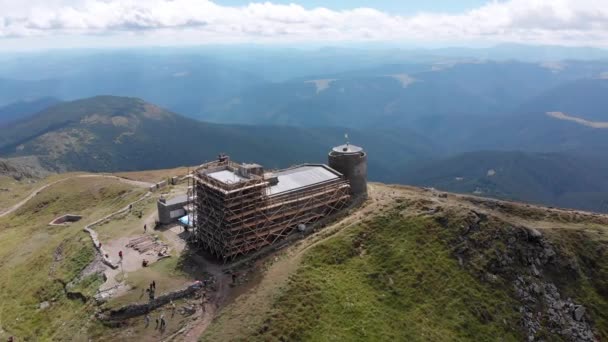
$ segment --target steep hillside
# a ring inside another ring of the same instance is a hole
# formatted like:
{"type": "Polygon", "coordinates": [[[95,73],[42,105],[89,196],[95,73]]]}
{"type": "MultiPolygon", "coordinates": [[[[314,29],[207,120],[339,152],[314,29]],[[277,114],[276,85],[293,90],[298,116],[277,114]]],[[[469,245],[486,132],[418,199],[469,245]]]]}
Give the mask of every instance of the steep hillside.
{"type": "Polygon", "coordinates": [[[608,203],[605,199],[608,188],[608,181],[605,176],[608,171],[608,161],[603,158],[590,158],[565,154],[484,151],[467,153],[423,165],[404,172],[402,179],[404,183],[435,187],[441,190],[538,203],[557,206],[604,212],[608,211],[608,203]]]}
{"type": "Polygon", "coordinates": [[[42,165],[39,159],[33,155],[28,157],[21,157],[6,159],[0,158],[0,176],[5,176],[13,178],[16,180],[29,179],[38,179],[46,177],[51,173],[48,169],[52,167],[48,165],[42,165]]]}
{"type": "Polygon", "coordinates": [[[371,190],[372,199],[359,211],[297,244],[261,265],[263,275],[259,283],[224,309],[203,336],[203,341],[228,340],[349,340],[372,341],[382,340],[435,341],[455,340],[464,341],[494,340],[498,335],[506,341],[537,340],[591,341],[608,338],[608,294],[605,290],[608,268],[605,257],[608,250],[608,217],[577,212],[570,212],[399,187],[388,187],[374,184],[371,190]]]}
{"type": "Polygon", "coordinates": [[[104,171],[153,169],[196,164],[213,159],[221,152],[227,153],[237,160],[258,162],[269,168],[283,167],[306,162],[326,162],[326,153],[330,147],[343,143],[344,133],[349,133],[351,138],[370,152],[370,162],[374,171],[369,174],[373,179],[386,180],[396,175],[399,168],[409,164],[412,160],[425,159],[439,150],[425,139],[414,134],[407,134],[404,139],[402,130],[374,130],[360,131],[337,128],[302,128],[271,126],[255,126],[210,124],[189,119],[134,98],[103,96],[59,104],[43,111],[28,119],[0,128],[0,153],[6,156],[19,156],[36,155],[59,170],[85,170],[104,171]]]}

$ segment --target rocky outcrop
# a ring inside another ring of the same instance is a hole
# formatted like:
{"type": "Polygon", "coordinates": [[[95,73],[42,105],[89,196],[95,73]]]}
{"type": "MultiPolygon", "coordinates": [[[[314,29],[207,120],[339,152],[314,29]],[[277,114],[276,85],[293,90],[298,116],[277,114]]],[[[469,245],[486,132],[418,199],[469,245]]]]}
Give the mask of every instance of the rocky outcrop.
{"type": "Polygon", "coordinates": [[[27,156],[25,157],[20,157],[5,159],[0,158],[0,175],[12,177],[16,180],[31,179],[41,179],[53,173],[42,164],[39,158],[35,156],[27,156]]]}
{"type": "MultiPolygon", "coordinates": [[[[525,331],[529,341],[535,341],[548,332],[570,341],[597,341],[590,323],[587,318],[585,307],[576,302],[571,298],[564,297],[552,279],[553,275],[576,278],[580,272],[577,262],[572,258],[560,256],[556,249],[539,229],[510,225],[494,217],[488,217],[480,212],[471,211],[459,226],[456,238],[452,242],[454,254],[461,266],[467,269],[485,282],[511,284],[515,296],[521,304],[518,310],[521,315],[521,326],[525,331]]],[[[446,216],[437,216],[438,222],[447,227],[454,223],[446,216]]]]}
{"type": "Polygon", "coordinates": [[[581,305],[575,304],[571,298],[562,298],[558,289],[554,284],[528,276],[518,276],[514,283],[514,289],[518,297],[522,302],[523,305],[518,309],[523,316],[522,323],[529,335],[529,340],[534,341],[535,337],[542,327],[554,334],[560,335],[570,341],[596,341],[592,330],[585,318],[585,308],[581,305]]]}

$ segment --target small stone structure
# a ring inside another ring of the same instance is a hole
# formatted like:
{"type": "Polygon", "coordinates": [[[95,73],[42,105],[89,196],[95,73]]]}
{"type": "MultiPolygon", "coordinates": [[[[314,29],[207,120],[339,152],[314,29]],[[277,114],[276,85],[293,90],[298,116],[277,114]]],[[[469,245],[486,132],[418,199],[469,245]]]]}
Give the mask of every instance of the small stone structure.
{"type": "Polygon", "coordinates": [[[158,216],[160,224],[167,224],[172,222],[177,221],[177,219],[186,215],[186,211],[184,207],[186,207],[188,203],[188,195],[181,195],[168,200],[161,197],[157,202],[158,216]]]}
{"type": "Polygon", "coordinates": [[[66,225],[75,222],[79,221],[82,217],[82,216],[70,214],[67,214],[56,218],[48,224],[51,225],[66,225]]]}
{"type": "Polygon", "coordinates": [[[157,190],[161,189],[167,186],[168,185],[168,181],[166,180],[159,182],[149,187],[149,191],[152,192],[156,191],[157,190]]]}

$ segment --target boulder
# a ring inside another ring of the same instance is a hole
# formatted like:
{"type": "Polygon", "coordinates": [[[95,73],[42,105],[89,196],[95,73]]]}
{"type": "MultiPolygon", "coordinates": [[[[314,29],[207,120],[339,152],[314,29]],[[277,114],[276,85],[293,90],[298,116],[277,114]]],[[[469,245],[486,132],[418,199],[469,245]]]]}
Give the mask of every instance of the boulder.
{"type": "Polygon", "coordinates": [[[531,240],[539,241],[542,237],[542,233],[536,229],[532,228],[527,228],[528,235],[531,240]]]}
{"type": "Polygon", "coordinates": [[[534,264],[532,264],[531,269],[532,274],[536,276],[537,277],[541,276],[539,271],[534,264]]]}
{"type": "Polygon", "coordinates": [[[581,321],[584,315],[586,310],[585,309],[582,305],[577,305],[579,306],[575,306],[575,308],[573,314],[575,320],[577,321],[581,321]]]}

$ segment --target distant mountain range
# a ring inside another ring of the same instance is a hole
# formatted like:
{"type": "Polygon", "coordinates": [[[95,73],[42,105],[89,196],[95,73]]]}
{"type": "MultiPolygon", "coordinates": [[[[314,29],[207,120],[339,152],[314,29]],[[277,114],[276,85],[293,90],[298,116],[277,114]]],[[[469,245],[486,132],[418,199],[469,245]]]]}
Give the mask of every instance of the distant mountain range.
{"type": "Polygon", "coordinates": [[[224,151],[239,160],[260,162],[270,169],[305,162],[324,162],[328,148],[343,143],[344,132],[369,152],[370,180],[420,184],[452,190],[564,206],[604,210],[604,167],[608,145],[608,55],[605,50],[505,45],[490,49],[447,49],[429,50],[324,48],[316,50],[233,47],[99,51],[56,52],[43,55],[4,56],[0,68],[0,156],[8,158],[36,156],[41,165],[58,170],[80,170],[99,171],[136,170],[198,164],[224,151]],[[498,176],[483,176],[491,168],[498,176]],[[536,168],[542,170],[543,177],[535,177],[536,168]]]}
{"type": "Polygon", "coordinates": [[[162,168],[184,165],[195,165],[213,159],[222,151],[239,161],[258,162],[269,168],[275,168],[310,162],[326,162],[327,153],[331,147],[345,142],[343,136],[347,133],[370,152],[370,176],[378,180],[392,180],[414,160],[422,160],[439,153],[430,142],[412,133],[404,139],[400,132],[385,130],[361,131],[339,128],[309,128],[212,124],[201,122],[181,116],[135,98],[103,96],[70,102],[60,103],[26,119],[0,128],[0,155],[11,157],[36,155],[48,164],[56,165],[57,170],[117,171],[162,168]]]}
{"type": "Polygon", "coordinates": [[[501,116],[544,112],[558,110],[561,104],[567,104],[564,110],[576,110],[584,105],[588,109],[601,108],[605,100],[595,94],[602,94],[608,81],[601,78],[604,71],[608,70],[608,62],[559,62],[540,64],[516,62],[475,61],[463,62],[455,61],[443,64],[389,65],[370,70],[354,71],[344,74],[329,74],[277,83],[260,84],[208,105],[200,118],[220,122],[247,123],[255,124],[266,123],[316,126],[320,124],[345,126],[357,128],[373,126],[416,128],[423,136],[431,122],[458,118],[483,124],[501,116]]]}
{"type": "MultiPolygon", "coordinates": [[[[198,164],[215,158],[218,153],[225,152],[238,161],[257,162],[269,168],[278,168],[308,162],[326,162],[326,154],[332,146],[343,143],[343,133],[348,132],[353,141],[363,146],[369,154],[369,175],[371,180],[422,185],[458,192],[608,212],[608,159],[557,153],[535,153],[490,151],[466,153],[449,157],[430,140],[411,132],[383,129],[313,128],[281,126],[262,126],[211,124],[187,118],[135,98],[101,96],[70,102],[59,103],[28,118],[0,127],[0,156],[12,158],[4,162],[7,166],[24,164],[10,161],[15,158],[36,157],[36,163],[54,171],[78,170],[95,171],[141,170],[198,164]]],[[[577,125],[568,122],[547,118],[563,125],[577,125]]],[[[581,125],[580,129],[594,130],[581,125]]]]}

